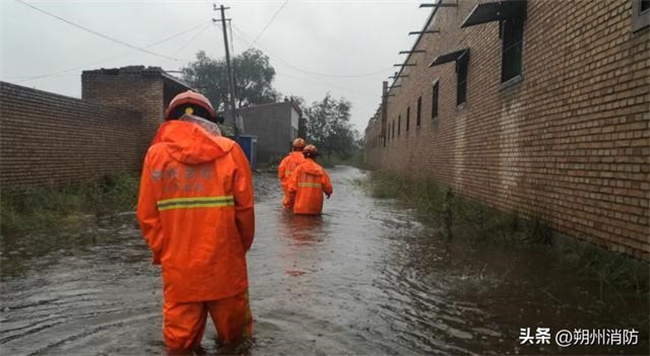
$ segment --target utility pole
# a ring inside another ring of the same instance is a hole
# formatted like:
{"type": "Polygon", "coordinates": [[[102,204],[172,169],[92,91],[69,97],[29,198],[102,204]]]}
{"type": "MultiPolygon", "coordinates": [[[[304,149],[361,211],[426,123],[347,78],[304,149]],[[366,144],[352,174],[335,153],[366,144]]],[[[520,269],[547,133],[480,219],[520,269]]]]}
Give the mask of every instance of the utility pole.
{"type": "Polygon", "coordinates": [[[389,132],[387,128],[387,114],[388,92],[388,82],[383,80],[382,87],[382,94],[381,117],[381,131],[383,138],[383,146],[386,147],[387,140],[387,136],[389,132]]]}
{"type": "MultiPolygon", "coordinates": [[[[237,117],[235,101],[235,93],[234,74],[231,66],[226,23],[225,14],[225,10],[230,8],[222,5],[218,8],[214,3],[213,8],[216,12],[219,8],[221,12],[221,18],[225,48],[225,52],[228,76],[229,86],[229,95],[230,99],[226,106],[230,106],[229,107],[234,124],[235,141],[239,142],[239,121],[237,117]]],[[[214,19],[213,19],[213,21],[219,21],[214,19]]]]}

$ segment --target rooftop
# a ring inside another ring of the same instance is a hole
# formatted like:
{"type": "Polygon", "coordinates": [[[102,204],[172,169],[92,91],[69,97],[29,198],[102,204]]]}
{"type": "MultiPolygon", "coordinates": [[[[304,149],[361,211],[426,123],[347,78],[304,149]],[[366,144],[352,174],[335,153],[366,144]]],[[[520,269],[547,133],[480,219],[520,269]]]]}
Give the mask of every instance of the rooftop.
{"type": "Polygon", "coordinates": [[[128,75],[151,76],[158,76],[192,90],[192,86],[181,79],[170,74],[160,67],[147,66],[149,67],[141,66],[129,66],[118,68],[104,68],[92,70],[87,70],[82,72],[82,76],[93,75],[128,75]]]}

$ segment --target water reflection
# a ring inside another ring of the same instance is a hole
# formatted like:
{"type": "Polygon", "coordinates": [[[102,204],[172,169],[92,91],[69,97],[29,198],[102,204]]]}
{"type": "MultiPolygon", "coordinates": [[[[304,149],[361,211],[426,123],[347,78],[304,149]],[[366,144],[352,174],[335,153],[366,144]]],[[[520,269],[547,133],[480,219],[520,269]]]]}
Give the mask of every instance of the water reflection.
{"type": "MultiPolygon", "coordinates": [[[[336,193],[326,202],[323,216],[296,216],[280,207],[281,193],[274,175],[256,175],[256,188],[264,192],[256,196],[257,234],[249,256],[250,294],[255,325],[254,339],[236,350],[219,349],[213,339],[214,330],[209,322],[203,342],[205,354],[302,355],[344,354],[380,355],[393,354],[548,354],[569,353],[648,354],[647,326],[641,330],[638,347],[561,349],[546,347],[523,347],[517,344],[518,328],[544,326],[555,328],[626,328],[648,320],[648,296],[632,297],[605,285],[587,281],[538,248],[484,244],[458,239],[448,243],[435,227],[420,225],[412,212],[399,207],[394,200],[374,200],[351,182],[363,176],[359,170],[342,167],[330,171],[336,193]]],[[[131,215],[95,227],[96,234],[82,234],[74,238],[57,237],[39,244],[47,235],[13,241],[11,251],[29,251],[33,254],[3,251],[2,275],[10,275],[0,289],[0,347],[3,355],[45,354],[52,355],[89,354],[162,354],[160,269],[150,266],[150,256],[131,215]],[[36,259],[33,244],[46,251],[36,259]]]]}
{"type": "Polygon", "coordinates": [[[319,215],[315,216],[305,215],[296,215],[289,211],[283,209],[282,213],[280,215],[280,220],[278,225],[279,229],[279,236],[289,239],[295,245],[312,245],[322,241],[325,237],[324,220],[323,216],[319,215]]]}

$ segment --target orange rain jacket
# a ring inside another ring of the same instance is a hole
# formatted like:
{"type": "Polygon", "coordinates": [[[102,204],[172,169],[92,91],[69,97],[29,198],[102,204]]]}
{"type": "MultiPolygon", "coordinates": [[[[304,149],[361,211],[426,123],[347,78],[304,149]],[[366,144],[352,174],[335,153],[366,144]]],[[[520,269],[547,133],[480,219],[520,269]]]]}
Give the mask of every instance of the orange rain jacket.
{"type": "Polygon", "coordinates": [[[165,298],[167,302],[178,303],[204,301],[227,298],[246,291],[248,284],[245,254],[250,248],[254,235],[254,197],[251,171],[246,158],[240,147],[232,140],[212,135],[196,124],[173,120],[163,124],[146,155],[142,174],[137,215],[144,237],[154,255],[154,264],[161,263],[165,298]]]}
{"type": "Polygon", "coordinates": [[[317,215],[321,213],[323,204],[323,192],[329,197],[333,191],[332,185],[329,177],[325,170],[312,159],[306,159],[304,163],[297,167],[292,175],[288,183],[288,190],[289,198],[288,207],[293,209],[294,214],[302,214],[317,215]]]}
{"type": "Polygon", "coordinates": [[[287,206],[289,201],[288,192],[288,183],[291,176],[294,170],[301,164],[305,161],[304,154],[300,151],[293,151],[282,160],[279,166],[278,171],[278,177],[281,183],[284,193],[283,206],[287,206]]]}

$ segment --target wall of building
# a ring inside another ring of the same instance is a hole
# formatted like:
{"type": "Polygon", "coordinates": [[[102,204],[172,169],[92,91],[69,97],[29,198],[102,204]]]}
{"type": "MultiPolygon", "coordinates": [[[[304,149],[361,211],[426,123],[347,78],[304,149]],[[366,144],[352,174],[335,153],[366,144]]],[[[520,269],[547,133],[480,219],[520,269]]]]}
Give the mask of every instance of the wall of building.
{"type": "Polygon", "coordinates": [[[383,143],[383,139],[381,136],[380,118],[375,116],[370,121],[365,131],[364,152],[364,161],[368,164],[376,168],[381,167],[380,162],[382,156],[383,150],[381,150],[383,143]]]}
{"type": "Polygon", "coordinates": [[[430,28],[440,30],[439,34],[424,34],[414,48],[425,50],[424,54],[412,53],[408,61],[418,64],[403,71],[410,77],[400,80],[401,87],[391,90],[387,106],[387,131],[390,136],[384,148],[380,119],[371,120],[366,132],[366,155],[368,162],[378,168],[407,173],[425,172],[463,195],[503,210],[516,211],[529,218],[536,217],[547,221],[557,231],[643,259],[650,260],[650,160],[650,57],[650,29],[632,32],[632,1],[557,1],[529,0],[524,28],[522,81],[508,86],[501,85],[501,43],[497,22],[461,29],[460,25],[477,3],[486,1],[459,1],[459,7],[438,9],[430,28]],[[467,104],[457,107],[456,102],[457,77],[454,62],[428,68],[434,57],[463,48],[470,48],[467,95],[467,104]],[[431,118],[432,85],[437,79],[440,84],[438,128],[431,118]],[[421,126],[416,125],[417,100],[422,95],[421,126]],[[406,111],[410,107],[410,129],[406,130],[406,111]]]}
{"type": "Polygon", "coordinates": [[[307,137],[308,133],[307,124],[308,126],[308,119],[304,117],[302,117],[299,119],[298,130],[298,137],[302,137],[303,138],[307,137]]]}
{"type": "Polygon", "coordinates": [[[136,111],[141,113],[143,119],[141,122],[142,126],[141,130],[142,136],[139,146],[140,151],[143,155],[153,138],[159,126],[164,120],[164,81],[159,71],[155,71],[149,75],[140,70],[132,73],[124,69],[108,69],[101,70],[84,71],[82,75],[82,99],[86,101],[101,104],[107,106],[136,111]]]}
{"type": "Polygon", "coordinates": [[[296,138],[297,138],[299,134],[299,130],[300,126],[299,122],[301,114],[295,110],[291,109],[290,111],[291,119],[291,124],[290,141],[292,141],[296,138]]]}
{"type": "Polygon", "coordinates": [[[239,113],[242,117],[244,122],[245,133],[249,135],[254,135],[258,137],[257,146],[257,162],[266,162],[278,160],[285,156],[290,151],[292,139],[294,138],[294,132],[298,132],[298,120],[294,120],[293,117],[295,110],[290,102],[283,102],[279,103],[261,105],[239,109],[239,113]]]}
{"type": "Polygon", "coordinates": [[[125,172],[137,172],[141,167],[140,157],[137,147],[141,134],[141,116],[136,112],[112,108],[64,96],[2,82],[0,83],[0,181],[2,187],[12,186],[22,187],[49,184],[63,184],[71,181],[98,178],[108,175],[125,172]]]}

